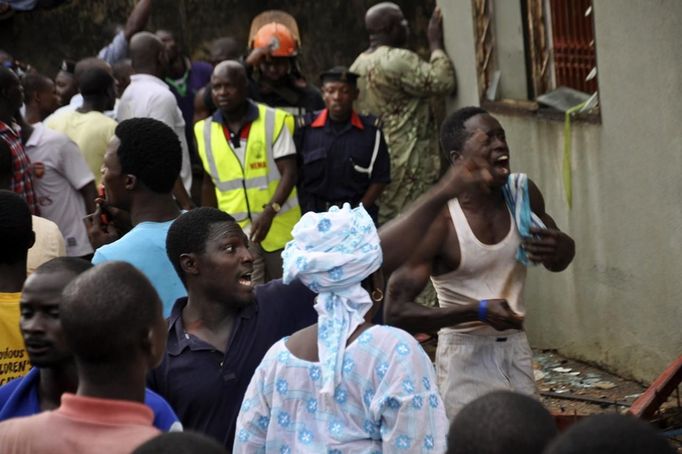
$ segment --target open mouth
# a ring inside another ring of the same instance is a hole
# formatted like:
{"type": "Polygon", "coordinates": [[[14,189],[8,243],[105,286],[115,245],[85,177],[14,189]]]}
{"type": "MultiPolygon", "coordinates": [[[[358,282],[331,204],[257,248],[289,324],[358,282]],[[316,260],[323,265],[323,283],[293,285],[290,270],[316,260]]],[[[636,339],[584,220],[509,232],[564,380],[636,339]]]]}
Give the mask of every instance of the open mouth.
{"type": "Polygon", "coordinates": [[[249,272],[242,274],[238,281],[239,283],[240,284],[248,287],[252,287],[252,273],[250,272],[249,272]]]}
{"type": "Polygon", "coordinates": [[[499,156],[493,161],[493,165],[497,173],[502,176],[506,177],[510,173],[509,166],[509,155],[505,154],[499,156]]]}

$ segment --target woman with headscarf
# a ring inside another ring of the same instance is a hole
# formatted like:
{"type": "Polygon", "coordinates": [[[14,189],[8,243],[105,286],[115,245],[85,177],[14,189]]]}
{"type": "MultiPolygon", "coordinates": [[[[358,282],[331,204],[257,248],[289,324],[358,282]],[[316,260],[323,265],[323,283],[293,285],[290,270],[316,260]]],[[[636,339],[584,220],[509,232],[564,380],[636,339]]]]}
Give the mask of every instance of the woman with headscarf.
{"type": "Polygon", "coordinates": [[[318,323],[281,340],[270,349],[256,371],[247,390],[238,419],[234,453],[270,452],[283,453],[319,452],[338,453],[401,452],[444,452],[447,432],[447,422],[442,401],[437,391],[433,365],[413,336],[397,328],[370,324],[371,317],[383,301],[382,253],[377,233],[371,218],[362,206],[353,209],[347,204],[341,209],[334,207],[327,213],[306,213],[293,230],[293,240],[288,243],[283,254],[285,283],[297,278],[318,294],[315,307],[318,313],[318,323]]]}

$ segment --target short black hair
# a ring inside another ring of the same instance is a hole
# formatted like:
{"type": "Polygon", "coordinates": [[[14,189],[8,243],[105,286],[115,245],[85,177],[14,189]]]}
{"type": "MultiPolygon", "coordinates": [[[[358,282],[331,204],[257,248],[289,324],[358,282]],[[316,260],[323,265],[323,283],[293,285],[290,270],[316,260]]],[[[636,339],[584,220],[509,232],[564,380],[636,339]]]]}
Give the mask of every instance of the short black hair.
{"type": "Polygon", "coordinates": [[[0,264],[13,265],[26,258],[28,250],[31,247],[34,236],[32,228],[32,218],[30,209],[26,201],[20,196],[12,191],[4,190],[0,190],[0,264]]]}
{"type": "Polygon", "coordinates": [[[441,125],[440,132],[440,142],[442,151],[446,159],[450,161],[450,155],[452,151],[461,151],[465,142],[469,135],[465,130],[464,122],[477,115],[484,114],[488,114],[488,112],[480,107],[469,106],[457,110],[449,114],[444,120],[441,125]]]}
{"type": "Polygon", "coordinates": [[[110,65],[105,61],[97,57],[87,57],[80,60],[75,64],[74,71],[74,77],[78,82],[82,76],[84,72],[91,68],[96,67],[102,68],[107,71],[111,71],[110,65]]]}
{"type": "Polygon", "coordinates": [[[40,91],[48,89],[50,86],[51,79],[41,74],[36,74],[30,73],[23,76],[22,80],[21,80],[24,92],[24,98],[26,103],[30,102],[33,96],[40,91]]]}
{"type": "Polygon", "coordinates": [[[659,433],[648,423],[629,415],[622,415],[613,413],[590,416],[571,427],[554,441],[547,450],[546,454],[674,454],[675,451],[664,437],[659,433]]]}
{"type": "Polygon", "coordinates": [[[508,391],[495,391],[478,398],[466,405],[454,418],[448,436],[448,447],[447,454],[502,454],[506,453],[523,454],[542,454],[544,447],[557,435],[557,428],[551,415],[538,401],[528,396],[508,391]]]}
{"type": "MultiPolygon", "coordinates": [[[[18,78],[15,72],[11,69],[0,66],[0,92],[6,91],[18,78]]],[[[4,94],[0,93],[0,101],[4,96],[4,94]]]]}
{"type": "Polygon", "coordinates": [[[182,150],[178,136],[169,126],[158,120],[150,118],[131,118],[118,124],[115,130],[115,136],[121,141],[117,153],[121,166],[122,173],[135,175],[142,184],[151,191],[159,193],[171,193],[175,182],[179,175],[182,162],[182,150]]]}
{"type": "Polygon", "coordinates": [[[78,364],[124,364],[134,358],[134,353],[140,350],[140,339],[145,338],[162,310],[160,298],[151,283],[143,273],[127,262],[111,261],[96,266],[80,275],[64,289],[60,313],[66,344],[73,354],[78,364]]]}
{"type": "Polygon", "coordinates": [[[175,220],[170,227],[166,239],[166,248],[168,256],[182,282],[186,284],[184,274],[180,262],[180,255],[190,253],[200,254],[204,252],[211,225],[217,223],[235,223],[236,221],[232,216],[218,209],[209,207],[201,207],[184,213],[175,220]]]}
{"type": "Polygon", "coordinates": [[[223,446],[215,440],[203,434],[189,431],[181,432],[170,432],[162,434],[151,439],[136,448],[131,454],[226,454],[227,452],[223,446]]]}
{"type": "Polygon", "coordinates": [[[100,66],[93,66],[85,69],[79,76],[78,80],[80,93],[85,97],[98,95],[103,96],[107,95],[108,91],[114,84],[114,79],[110,71],[100,66]]]}
{"type": "Polygon", "coordinates": [[[66,271],[75,275],[79,275],[95,266],[90,262],[81,258],[64,256],[54,258],[42,264],[36,268],[33,274],[47,273],[59,271],[66,271]]]}

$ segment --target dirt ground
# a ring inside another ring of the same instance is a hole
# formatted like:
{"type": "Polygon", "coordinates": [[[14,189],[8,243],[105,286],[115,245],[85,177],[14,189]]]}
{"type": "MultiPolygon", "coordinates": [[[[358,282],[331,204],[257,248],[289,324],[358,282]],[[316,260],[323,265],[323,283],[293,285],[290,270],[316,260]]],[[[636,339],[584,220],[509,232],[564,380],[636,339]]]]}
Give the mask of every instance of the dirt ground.
{"type": "MultiPolygon", "coordinates": [[[[561,356],[554,351],[536,351],[534,353],[534,371],[536,382],[544,404],[553,414],[570,416],[583,416],[592,414],[613,412],[626,413],[634,401],[646,390],[645,386],[609,373],[597,367],[561,356]]],[[[682,427],[682,409],[680,405],[679,394],[675,393],[661,406],[659,413],[650,421],[664,433],[679,432],[682,427]]],[[[669,441],[682,454],[682,433],[675,436],[669,436],[669,441]]]]}
{"type": "Polygon", "coordinates": [[[637,382],[627,380],[590,365],[564,357],[553,351],[536,351],[534,353],[534,372],[538,389],[542,397],[543,402],[554,414],[579,415],[586,415],[598,413],[617,412],[624,413],[646,388],[637,382]],[[596,402],[588,402],[587,399],[594,399],[596,402]]]}
{"type": "MultiPolygon", "coordinates": [[[[576,420],[582,416],[611,412],[626,413],[632,404],[646,389],[642,384],[617,376],[592,365],[565,357],[552,350],[534,350],[534,373],[538,390],[541,395],[542,401],[552,414],[566,416],[569,424],[574,416],[576,420]]],[[[664,432],[679,431],[682,427],[682,410],[678,403],[677,396],[674,392],[671,397],[661,408],[660,414],[656,416],[652,422],[664,432]]],[[[430,357],[434,359],[437,340],[433,339],[423,345],[430,357]]],[[[682,434],[670,439],[672,444],[682,454],[682,434]]]]}

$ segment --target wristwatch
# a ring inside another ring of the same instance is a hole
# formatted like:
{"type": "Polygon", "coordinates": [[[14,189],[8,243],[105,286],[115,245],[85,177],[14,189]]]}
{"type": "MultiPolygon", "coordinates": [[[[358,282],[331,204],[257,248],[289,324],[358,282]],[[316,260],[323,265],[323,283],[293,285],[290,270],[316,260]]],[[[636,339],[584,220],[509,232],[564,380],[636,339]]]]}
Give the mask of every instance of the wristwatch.
{"type": "Polygon", "coordinates": [[[268,207],[269,206],[272,208],[275,213],[279,213],[281,209],[281,205],[280,204],[276,202],[271,202],[273,203],[263,205],[263,207],[264,209],[268,207]]]}

